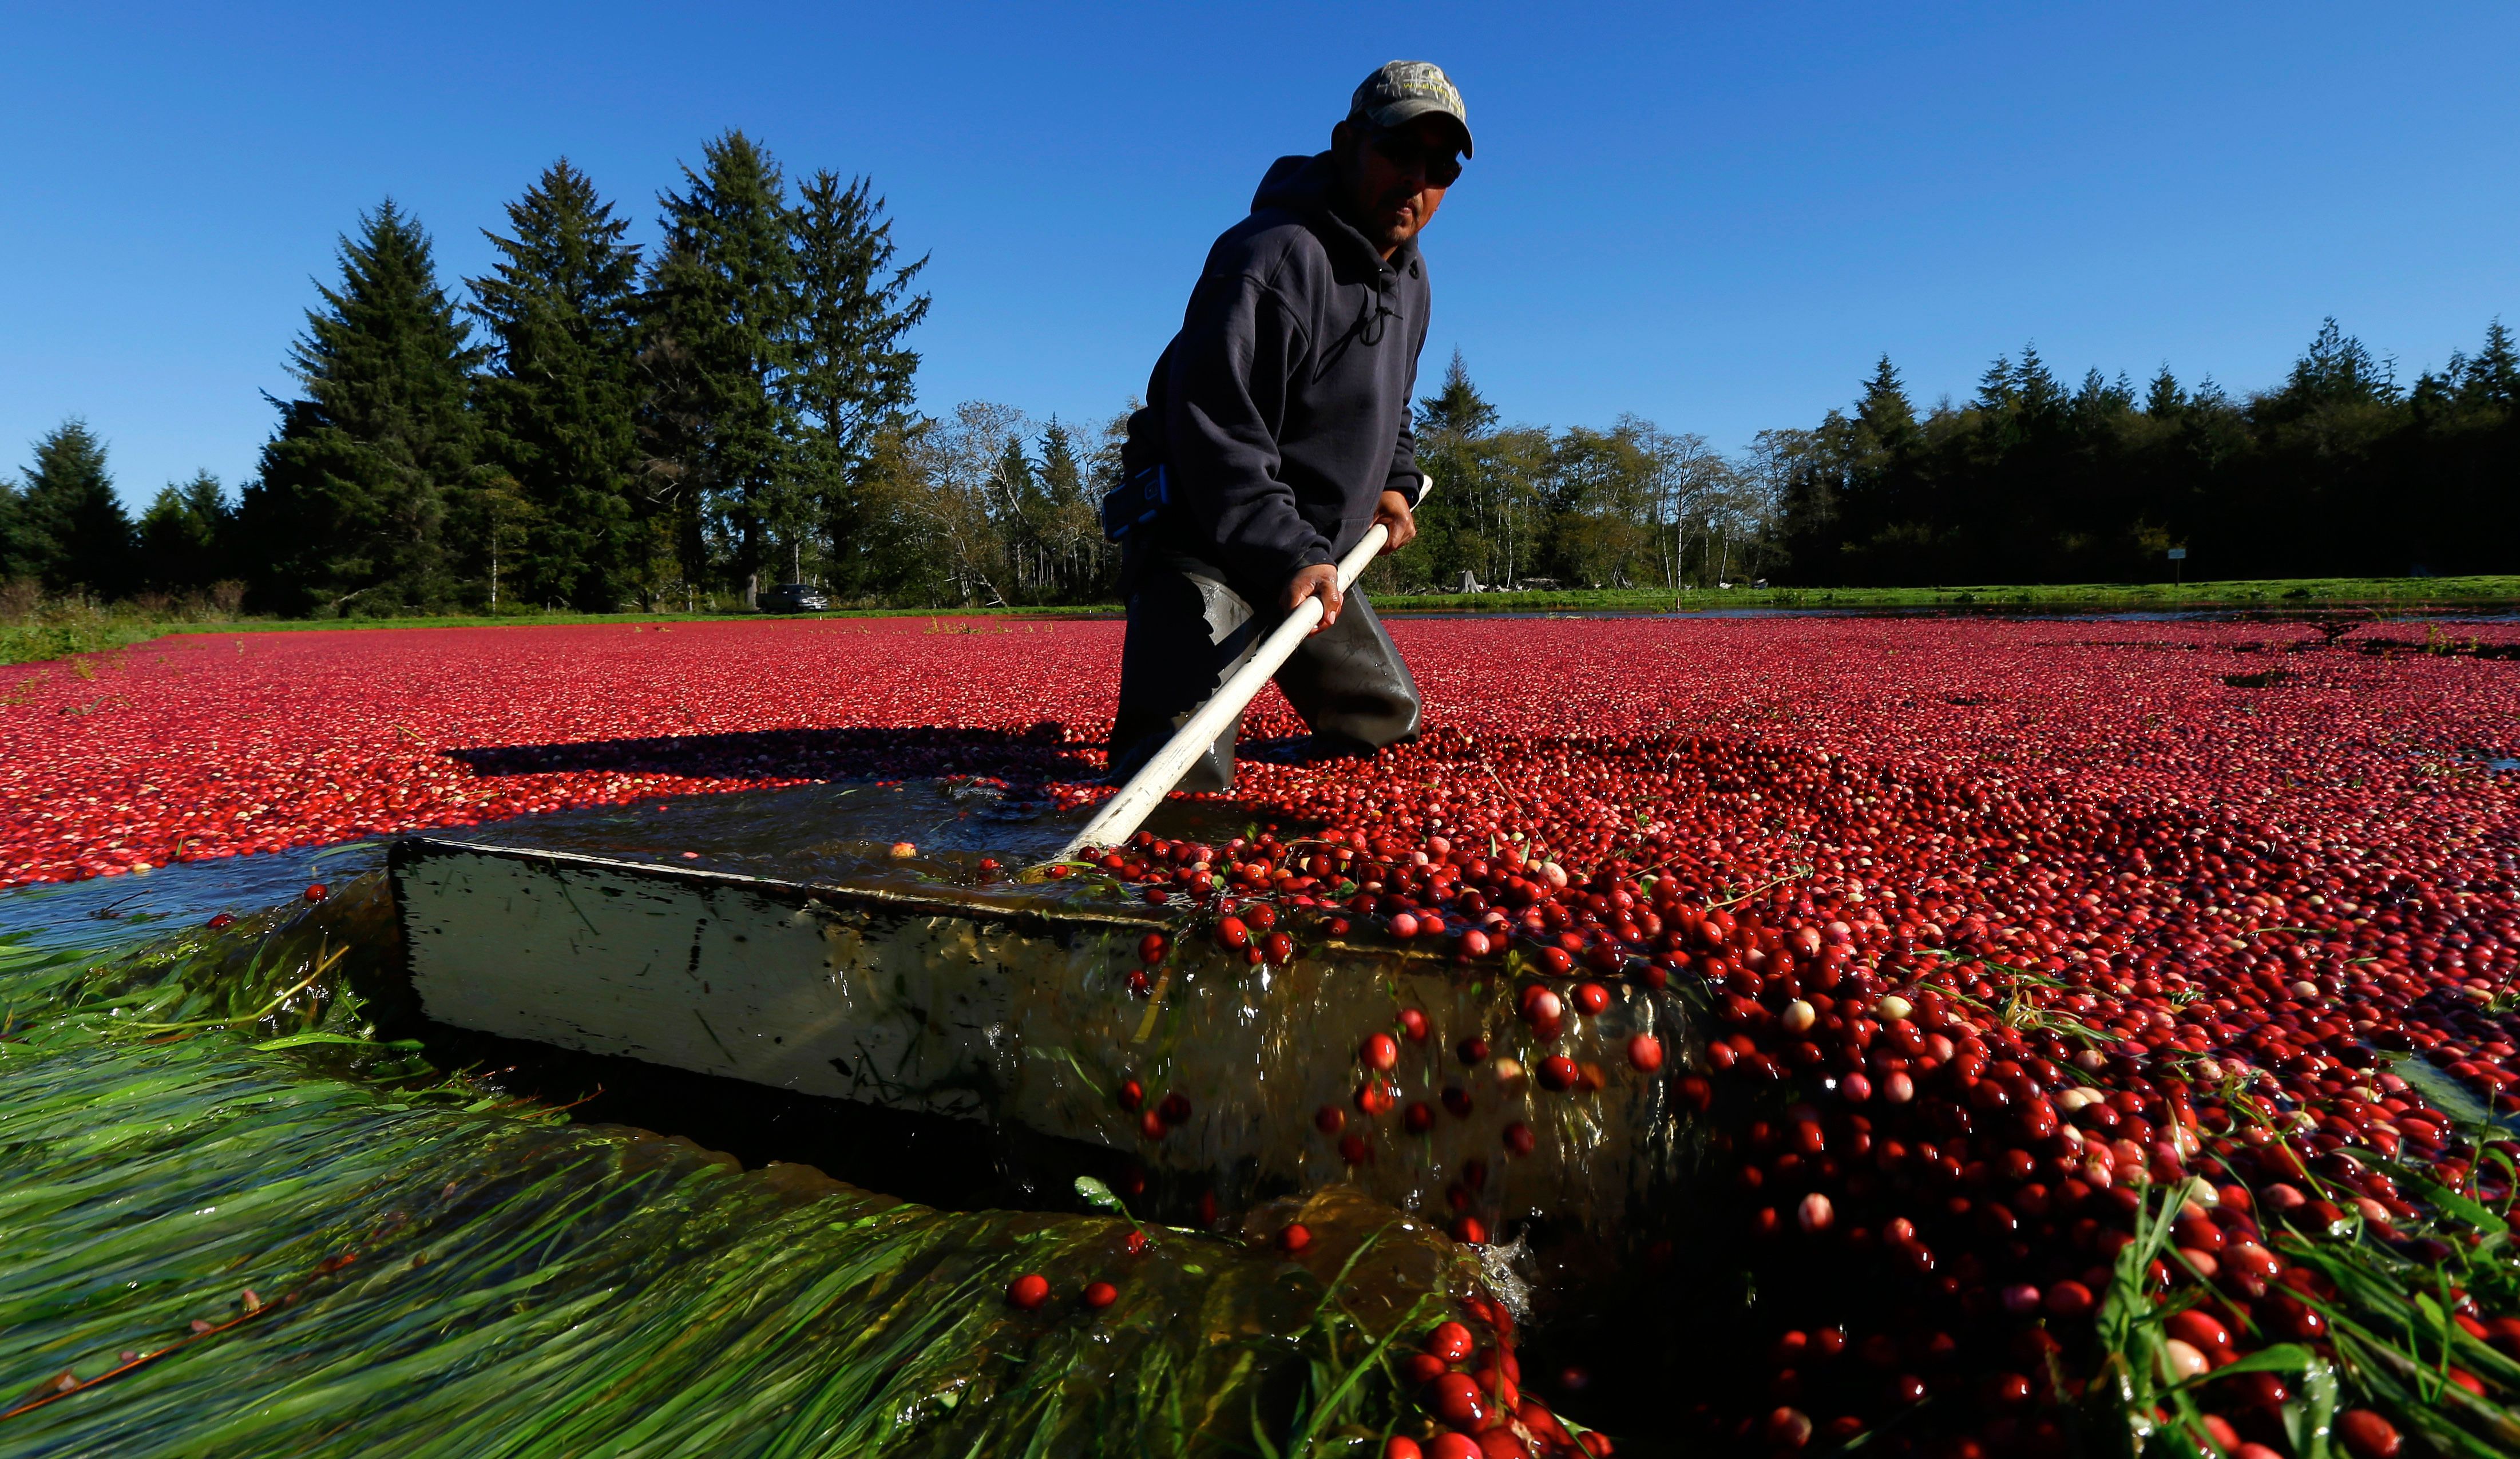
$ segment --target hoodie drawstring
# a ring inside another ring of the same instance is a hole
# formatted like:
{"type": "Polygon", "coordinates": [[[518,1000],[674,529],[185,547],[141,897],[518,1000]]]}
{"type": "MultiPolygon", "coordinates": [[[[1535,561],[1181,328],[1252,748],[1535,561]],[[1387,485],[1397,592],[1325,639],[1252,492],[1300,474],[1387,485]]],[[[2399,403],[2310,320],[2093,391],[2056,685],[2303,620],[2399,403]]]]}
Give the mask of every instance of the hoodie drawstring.
{"type": "Polygon", "coordinates": [[[1398,312],[1390,307],[1385,300],[1388,285],[1386,280],[1377,280],[1368,305],[1361,308],[1358,329],[1360,342],[1369,346],[1378,345],[1387,332],[1386,319],[1398,317],[1398,312]]]}

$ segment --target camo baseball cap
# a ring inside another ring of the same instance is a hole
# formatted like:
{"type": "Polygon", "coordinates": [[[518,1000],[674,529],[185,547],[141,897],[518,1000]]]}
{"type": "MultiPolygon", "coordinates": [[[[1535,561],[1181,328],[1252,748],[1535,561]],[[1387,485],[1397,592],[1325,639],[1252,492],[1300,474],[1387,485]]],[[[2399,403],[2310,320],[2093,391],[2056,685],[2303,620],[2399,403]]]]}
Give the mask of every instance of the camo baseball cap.
{"type": "Polygon", "coordinates": [[[1472,155],[1471,140],[1462,94],[1439,66],[1426,62],[1393,61],[1379,67],[1357,88],[1352,98],[1349,118],[1386,131],[1424,114],[1442,114],[1454,120],[1461,129],[1463,156],[1472,155]]]}

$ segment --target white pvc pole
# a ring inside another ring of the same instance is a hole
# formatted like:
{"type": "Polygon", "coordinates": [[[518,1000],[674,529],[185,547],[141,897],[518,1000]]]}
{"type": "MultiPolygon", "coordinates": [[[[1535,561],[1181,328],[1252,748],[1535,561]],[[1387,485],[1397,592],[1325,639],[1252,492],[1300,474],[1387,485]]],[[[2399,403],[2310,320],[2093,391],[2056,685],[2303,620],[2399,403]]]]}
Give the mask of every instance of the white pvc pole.
{"type": "MultiPolygon", "coordinates": [[[[1310,634],[1325,612],[1317,595],[1294,609],[1153,757],[1110,799],[1054,860],[1072,860],[1083,847],[1114,847],[1126,841],[1202,753],[1246,707],[1310,634]]],[[[1386,543],[1389,529],[1376,522],[1337,565],[1337,584],[1343,595],[1386,543]]],[[[1432,490],[1431,476],[1421,474],[1420,506],[1432,490]]]]}

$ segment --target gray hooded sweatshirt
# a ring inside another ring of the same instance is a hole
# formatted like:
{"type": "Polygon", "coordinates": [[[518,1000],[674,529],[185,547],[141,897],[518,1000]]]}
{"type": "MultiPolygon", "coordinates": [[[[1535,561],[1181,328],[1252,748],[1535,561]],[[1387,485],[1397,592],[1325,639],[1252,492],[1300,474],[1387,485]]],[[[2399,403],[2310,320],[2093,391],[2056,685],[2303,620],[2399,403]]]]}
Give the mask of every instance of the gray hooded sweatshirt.
{"type": "Polygon", "coordinates": [[[1144,408],[1133,416],[1122,460],[1131,472],[1160,461],[1168,469],[1173,501],[1149,543],[1216,565],[1245,597],[1267,603],[1301,567],[1336,561],[1369,528],[1381,491],[1399,490],[1414,504],[1419,485],[1410,416],[1418,360],[1426,337],[1431,290],[1414,239],[1386,261],[1329,203],[1339,180],[1330,155],[1281,157],[1264,175],[1248,217],[1214,243],[1182,326],[1154,368],[1144,408]]]}

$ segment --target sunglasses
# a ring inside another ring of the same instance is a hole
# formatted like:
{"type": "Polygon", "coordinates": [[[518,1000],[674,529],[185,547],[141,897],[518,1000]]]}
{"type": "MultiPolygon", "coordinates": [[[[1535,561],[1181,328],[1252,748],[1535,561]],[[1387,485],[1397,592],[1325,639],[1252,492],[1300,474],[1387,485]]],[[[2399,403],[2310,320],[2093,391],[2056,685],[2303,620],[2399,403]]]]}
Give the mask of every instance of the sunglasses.
{"type": "Polygon", "coordinates": [[[1375,136],[1369,145],[1384,159],[1403,172],[1418,167],[1428,184],[1439,189],[1448,188],[1457,182],[1462,171],[1462,160],[1451,146],[1429,147],[1412,132],[1392,131],[1375,136]]]}

